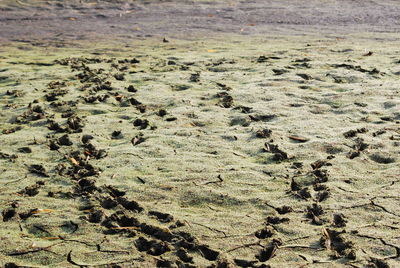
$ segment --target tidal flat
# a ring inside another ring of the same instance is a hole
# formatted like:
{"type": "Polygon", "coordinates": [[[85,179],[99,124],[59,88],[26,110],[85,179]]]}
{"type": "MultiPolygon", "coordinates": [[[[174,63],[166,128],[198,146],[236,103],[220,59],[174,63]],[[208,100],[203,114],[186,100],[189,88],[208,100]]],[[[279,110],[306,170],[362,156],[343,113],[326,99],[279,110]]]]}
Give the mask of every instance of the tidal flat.
{"type": "Polygon", "coordinates": [[[394,34],[369,35],[359,33],[340,38],[311,36],[226,36],[222,39],[197,39],[193,40],[149,38],[141,40],[59,41],[5,42],[0,48],[0,141],[1,196],[0,262],[2,266],[15,264],[24,267],[355,267],[397,267],[400,258],[399,221],[400,83],[400,43],[394,34]]]}

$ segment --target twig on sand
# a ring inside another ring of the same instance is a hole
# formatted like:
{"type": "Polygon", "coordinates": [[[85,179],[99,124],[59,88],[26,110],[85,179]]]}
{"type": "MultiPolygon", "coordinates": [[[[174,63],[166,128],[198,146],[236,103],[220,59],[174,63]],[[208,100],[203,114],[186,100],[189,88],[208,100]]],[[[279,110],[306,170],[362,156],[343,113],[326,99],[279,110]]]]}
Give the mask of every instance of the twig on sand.
{"type": "Polygon", "coordinates": [[[219,173],[218,177],[217,175],[218,181],[209,181],[203,184],[204,185],[206,185],[214,183],[221,183],[225,180],[223,180],[221,175],[219,173]]]}
{"type": "Polygon", "coordinates": [[[261,243],[259,241],[257,242],[249,243],[238,246],[235,247],[226,251],[226,253],[229,253],[235,251],[239,249],[244,248],[255,246],[259,246],[262,247],[261,243]]]}
{"type": "MultiPolygon", "coordinates": [[[[114,262],[109,262],[105,263],[95,264],[95,266],[106,266],[108,267],[114,265],[130,262],[137,261],[142,261],[144,260],[140,257],[136,258],[133,258],[126,260],[114,262]]],[[[73,260],[72,257],[72,249],[67,255],[67,261],[71,264],[76,266],[83,267],[91,266],[94,264],[80,264],[73,260]]]]}
{"type": "Polygon", "coordinates": [[[308,236],[299,237],[291,239],[286,241],[285,243],[291,242],[304,239],[312,237],[311,235],[306,235],[308,236]]]}
{"type": "Polygon", "coordinates": [[[50,245],[46,247],[42,247],[30,250],[24,251],[17,251],[9,253],[6,253],[7,256],[19,256],[42,251],[46,251],[48,252],[55,253],[49,250],[52,247],[60,244],[64,242],[60,242],[58,243],[57,243],[50,245]]]}
{"type": "Polygon", "coordinates": [[[277,247],[280,249],[289,248],[298,248],[313,249],[322,249],[319,247],[315,247],[304,245],[283,245],[285,246],[281,246],[277,247]]]}
{"type": "Polygon", "coordinates": [[[240,154],[235,152],[233,152],[234,155],[239,156],[243,158],[246,158],[246,156],[240,154]]]}
{"type": "Polygon", "coordinates": [[[11,181],[10,181],[6,183],[3,184],[6,185],[18,182],[28,177],[26,175],[25,177],[11,181]]]}
{"type": "Polygon", "coordinates": [[[207,226],[206,225],[194,222],[192,222],[192,223],[203,227],[215,232],[221,233],[225,236],[223,237],[227,237],[227,234],[223,231],[207,226]]]}

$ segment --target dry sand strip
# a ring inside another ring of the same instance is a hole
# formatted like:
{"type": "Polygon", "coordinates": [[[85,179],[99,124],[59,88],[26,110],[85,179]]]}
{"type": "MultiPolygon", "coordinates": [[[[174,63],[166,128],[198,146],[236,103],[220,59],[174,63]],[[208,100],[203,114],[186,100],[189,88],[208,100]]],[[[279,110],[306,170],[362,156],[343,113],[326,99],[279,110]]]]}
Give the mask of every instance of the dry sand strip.
{"type": "Polygon", "coordinates": [[[399,42],[394,35],[365,35],[342,38],[290,37],[228,37],[223,40],[185,41],[155,39],[139,41],[101,42],[94,43],[25,41],[5,44],[0,48],[0,142],[0,190],[0,266],[9,267],[185,267],[399,267],[400,258],[399,165],[400,139],[399,85],[400,65],[399,42]]]}

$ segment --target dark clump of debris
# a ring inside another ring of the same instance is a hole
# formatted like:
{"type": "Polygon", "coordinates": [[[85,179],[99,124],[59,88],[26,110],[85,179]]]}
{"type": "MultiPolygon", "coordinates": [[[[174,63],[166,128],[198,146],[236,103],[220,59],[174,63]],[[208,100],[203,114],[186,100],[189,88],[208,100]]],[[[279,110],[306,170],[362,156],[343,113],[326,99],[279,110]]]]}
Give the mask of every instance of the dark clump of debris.
{"type": "Polygon", "coordinates": [[[343,235],[345,234],[345,231],[340,231],[332,230],[327,228],[323,228],[322,231],[322,236],[320,240],[321,245],[327,249],[333,251],[333,257],[338,258],[344,257],[352,260],[356,259],[356,255],[354,247],[354,243],[345,239],[343,235]]]}
{"type": "Polygon", "coordinates": [[[277,147],[279,146],[271,143],[266,143],[263,145],[265,145],[264,149],[266,152],[270,152],[274,154],[273,159],[275,161],[281,161],[285,160],[289,158],[287,153],[277,147]]]}

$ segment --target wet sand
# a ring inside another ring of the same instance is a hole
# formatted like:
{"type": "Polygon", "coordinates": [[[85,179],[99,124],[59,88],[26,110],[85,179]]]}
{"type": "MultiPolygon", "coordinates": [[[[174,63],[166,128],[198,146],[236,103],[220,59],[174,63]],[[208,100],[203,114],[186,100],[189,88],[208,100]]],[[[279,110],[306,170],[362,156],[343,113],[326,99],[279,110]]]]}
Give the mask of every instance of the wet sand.
{"type": "Polygon", "coordinates": [[[331,36],[362,32],[381,33],[398,33],[400,29],[399,19],[400,9],[400,3],[395,0],[376,1],[324,0],[299,0],[293,1],[287,0],[281,1],[265,0],[243,1],[205,1],[201,0],[189,1],[79,1],[61,1],[1,0],[0,5],[0,38],[4,40],[39,39],[59,40],[105,38],[112,40],[117,37],[128,39],[133,39],[164,36],[178,39],[221,37],[225,34],[252,35],[296,35],[311,34],[319,36],[331,36]]]}

